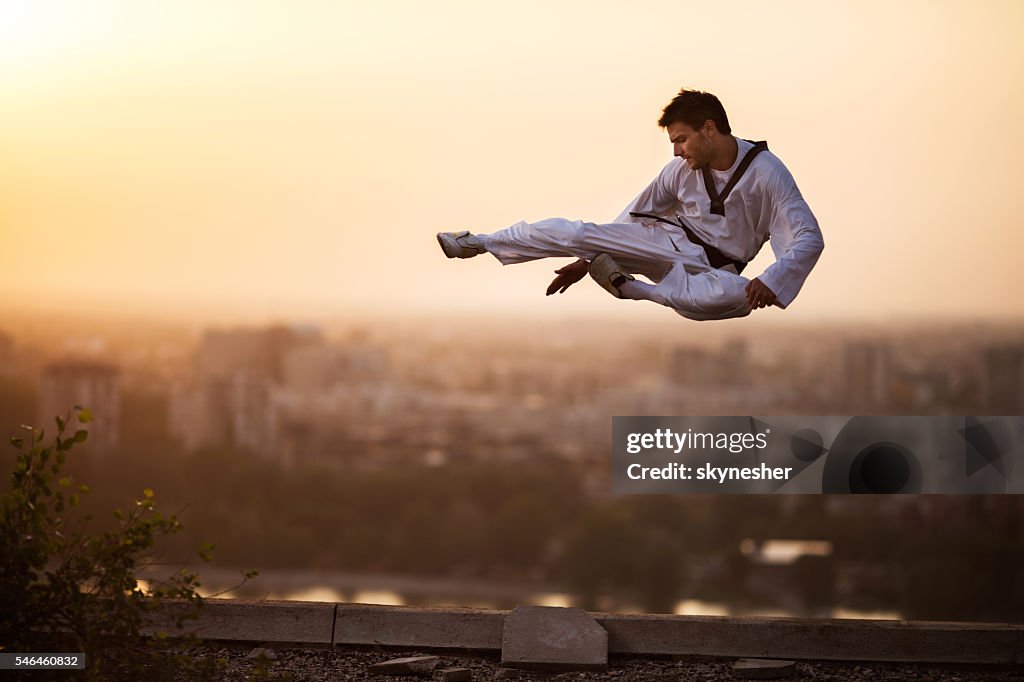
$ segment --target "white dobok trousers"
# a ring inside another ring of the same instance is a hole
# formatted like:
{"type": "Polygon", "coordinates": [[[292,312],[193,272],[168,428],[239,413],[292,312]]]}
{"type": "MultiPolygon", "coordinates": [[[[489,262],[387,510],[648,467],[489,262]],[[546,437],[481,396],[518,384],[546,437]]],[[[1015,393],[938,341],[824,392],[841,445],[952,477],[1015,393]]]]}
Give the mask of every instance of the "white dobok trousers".
{"type": "Polygon", "coordinates": [[[671,308],[684,317],[696,320],[723,319],[748,315],[751,311],[745,292],[748,279],[730,271],[711,268],[703,249],[690,241],[681,229],[660,223],[651,227],[638,223],[599,224],[553,218],[534,223],[519,222],[504,230],[478,236],[486,249],[505,266],[548,257],[573,257],[591,260],[600,252],[608,253],[626,272],[642,275],[656,283],[651,293],[651,300],[671,308]]]}

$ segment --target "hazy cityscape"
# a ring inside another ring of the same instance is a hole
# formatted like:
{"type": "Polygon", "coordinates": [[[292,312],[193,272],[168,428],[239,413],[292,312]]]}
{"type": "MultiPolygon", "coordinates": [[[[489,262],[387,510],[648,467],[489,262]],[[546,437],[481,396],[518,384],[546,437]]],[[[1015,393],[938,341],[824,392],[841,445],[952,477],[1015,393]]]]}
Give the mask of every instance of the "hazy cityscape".
{"type": "Polygon", "coordinates": [[[1020,618],[1024,581],[1016,556],[1024,536],[1020,496],[951,497],[891,496],[870,500],[839,496],[755,498],[613,498],[608,480],[612,415],[829,414],[1011,415],[1024,413],[1024,328],[1007,325],[923,325],[900,328],[753,328],[746,333],[689,324],[613,327],[598,319],[518,320],[486,325],[471,319],[215,325],[26,314],[8,316],[0,333],[0,420],[6,435],[17,435],[21,423],[51,428],[54,416],[83,403],[96,415],[77,474],[93,484],[98,501],[123,504],[145,484],[182,509],[190,534],[170,552],[183,554],[189,541],[213,539],[220,548],[208,585],[229,587],[231,570],[254,564],[265,573],[240,595],[506,606],[526,600],[614,609],[705,613],[862,614],[970,619],[1020,618]],[[948,583],[970,557],[998,573],[1002,594],[978,593],[951,605],[922,574],[948,583]],[[917,541],[918,574],[897,577],[892,564],[917,541]],[[617,543],[639,543],[644,569],[612,559],[617,543]],[[914,584],[930,585],[928,594],[912,594],[914,584]],[[982,543],[965,553],[962,541],[982,543]]]}
{"type": "Polygon", "coordinates": [[[604,461],[612,415],[817,414],[1019,414],[1024,406],[1024,329],[1005,325],[862,330],[850,329],[761,329],[745,334],[666,332],[667,327],[612,329],[600,321],[513,321],[504,326],[445,319],[405,325],[373,322],[328,328],[311,322],[199,328],[133,321],[48,321],[41,317],[0,328],[0,365],[7,393],[30,399],[4,404],[3,425],[45,424],[77,402],[88,402],[99,418],[90,437],[97,450],[115,449],[138,424],[126,424],[126,416],[146,411],[147,437],[172,440],[187,454],[205,446],[233,446],[288,468],[314,464],[343,468],[374,469],[398,464],[435,465],[476,456],[507,461],[543,457],[604,461]]]}

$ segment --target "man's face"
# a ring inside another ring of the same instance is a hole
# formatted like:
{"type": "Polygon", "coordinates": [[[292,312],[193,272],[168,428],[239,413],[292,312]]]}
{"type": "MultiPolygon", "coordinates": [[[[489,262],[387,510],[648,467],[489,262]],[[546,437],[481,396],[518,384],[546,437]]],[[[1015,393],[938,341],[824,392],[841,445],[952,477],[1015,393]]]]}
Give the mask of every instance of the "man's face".
{"type": "Polygon", "coordinates": [[[712,153],[711,134],[707,125],[700,130],[695,130],[685,123],[677,122],[668,125],[666,129],[673,147],[674,156],[681,157],[686,161],[691,169],[699,169],[705,166],[710,162],[712,153]]]}

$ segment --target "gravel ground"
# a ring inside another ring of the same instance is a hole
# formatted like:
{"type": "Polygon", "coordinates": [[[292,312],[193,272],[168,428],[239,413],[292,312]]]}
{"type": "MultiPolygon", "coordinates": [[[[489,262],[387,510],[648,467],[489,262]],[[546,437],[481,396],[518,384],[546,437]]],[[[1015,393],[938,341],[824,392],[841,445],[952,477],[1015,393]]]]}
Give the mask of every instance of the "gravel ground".
{"type": "MultiPolygon", "coordinates": [[[[367,670],[370,665],[395,658],[418,655],[435,655],[441,658],[437,668],[462,667],[471,669],[473,681],[493,681],[501,669],[499,655],[458,654],[423,651],[345,647],[327,648],[280,648],[269,650],[271,656],[260,658],[251,644],[230,644],[217,642],[176,650],[190,660],[220,660],[217,680],[248,680],[252,679],[339,682],[351,680],[371,680],[382,682],[417,679],[408,677],[370,675],[367,670]]],[[[833,680],[837,681],[876,680],[917,680],[940,681],[983,680],[998,682],[1024,680],[1024,668],[997,668],[896,664],[798,662],[791,680],[833,680]]],[[[617,682],[720,681],[739,679],[732,674],[733,659],[680,660],[624,657],[611,657],[608,671],[551,674],[521,673],[514,679],[559,682],[574,680],[604,680],[617,682]]],[[[107,679],[125,679],[115,660],[103,668],[107,679]]],[[[191,680],[189,675],[179,675],[176,679],[191,680]]]]}

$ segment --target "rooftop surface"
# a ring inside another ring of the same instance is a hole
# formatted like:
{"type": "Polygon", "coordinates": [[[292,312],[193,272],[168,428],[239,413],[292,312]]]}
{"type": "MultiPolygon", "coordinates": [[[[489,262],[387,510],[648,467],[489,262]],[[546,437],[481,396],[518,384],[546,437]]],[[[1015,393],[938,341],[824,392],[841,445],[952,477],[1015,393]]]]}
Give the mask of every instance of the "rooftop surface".
{"type": "MultiPolygon", "coordinates": [[[[711,659],[660,657],[610,656],[608,671],[568,672],[553,674],[517,671],[510,677],[505,677],[500,666],[500,654],[438,652],[430,650],[357,647],[345,646],[312,648],[302,647],[270,648],[270,657],[260,658],[258,649],[251,643],[229,642],[209,642],[177,651],[187,657],[222,659],[224,668],[223,680],[267,679],[275,680],[324,681],[373,680],[377,682],[418,679],[419,678],[373,675],[368,670],[371,665],[395,658],[427,654],[437,655],[440,659],[437,669],[448,667],[468,667],[475,682],[503,679],[565,681],[649,682],[688,681],[714,682],[739,679],[731,671],[736,659],[711,659]]],[[[790,680],[861,681],[902,680],[957,681],[978,680],[992,682],[1020,681],[1022,673],[1019,667],[976,665],[798,661],[790,680]]],[[[117,662],[112,660],[107,670],[117,676],[117,662]]]]}

